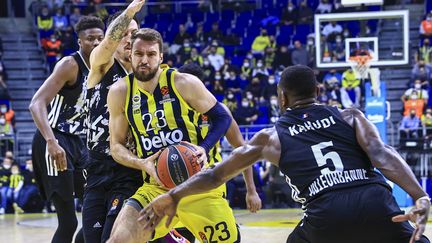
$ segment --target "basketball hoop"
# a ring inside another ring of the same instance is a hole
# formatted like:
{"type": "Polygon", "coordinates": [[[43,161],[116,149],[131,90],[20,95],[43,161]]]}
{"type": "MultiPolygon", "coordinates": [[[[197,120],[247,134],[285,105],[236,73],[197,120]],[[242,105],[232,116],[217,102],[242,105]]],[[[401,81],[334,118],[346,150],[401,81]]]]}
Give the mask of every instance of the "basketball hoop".
{"type": "Polygon", "coordinates": [[[372,59],[373,58],[369,55],[359,55],[355,56],[349,57],[349,62],[351,67],[354,71],[357,77],[364,80],[364,79],[368,79],[370,66],[370,62],[372,59]]]}

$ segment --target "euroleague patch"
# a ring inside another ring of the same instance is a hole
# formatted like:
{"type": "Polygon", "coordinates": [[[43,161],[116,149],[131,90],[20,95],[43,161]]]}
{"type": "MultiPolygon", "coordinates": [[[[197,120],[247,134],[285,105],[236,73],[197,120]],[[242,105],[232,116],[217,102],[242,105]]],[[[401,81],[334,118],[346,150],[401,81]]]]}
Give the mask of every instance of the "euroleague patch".
{"type": "Polygon", "coordinates": [[[112,203],[111,209],[109,210],[115,210],[117,207],[119,203],[119,199],[117,198],[115,198],[112,203]]]}

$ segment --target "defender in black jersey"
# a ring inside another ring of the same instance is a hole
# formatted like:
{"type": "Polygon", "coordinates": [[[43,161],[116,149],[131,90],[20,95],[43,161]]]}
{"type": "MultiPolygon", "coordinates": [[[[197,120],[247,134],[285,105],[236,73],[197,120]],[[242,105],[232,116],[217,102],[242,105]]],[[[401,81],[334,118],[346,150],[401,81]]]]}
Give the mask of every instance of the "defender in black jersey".
{"type": "Polygon", "coordinates": [[[117,81],[131,72],[131,66],[129,58],[130,50],[130,37],[133,32],[138,29],[138,21],[132,18],[140,10],[145,1],[141,0],[134,0],[124,12],[119,12],[111,16],[108,22],[108,28],[105,37],[101,43],[93,52],[90,57],[92,68],[89,75],[87,90],[86,107],[88,111],[87,121],[89,126],[87,133],[87,146],[89,150],[89,162],[86,168],[87,173],[83,207],[83,227],[85,242],[104,242],[109,238],[113,224],[125,200],[129,198],[143,182],[141,171],[129,168],[115,162],[111,156],[109,144],[109,130],[108,125],[109,113],[107,107],[107,97],[110,87],[117,81]]]}
{"type": "Polygon", "coordinates": [[[89,56],[93,49],[100,43],[104,36],[104,23],[97,17],[82,17],[75,27],[78,37],[79,51],[59,61],[52,73],[33,97],[29,109],[38,128],[33,140],[32,149],[32,157],[36,179],[42,193],[46,200],[52,200],[56,208],[59,224],[52,242],[71,242],[77,226],[77,220],[75,215],[74,196],[82,198],[84,182],[82,171],[87,160],[87,151],[80,136],[86,133],[84,110],[87,77],[89,73],[89,56]]]}
{"type": "Polygon", "coordinates": [[[411,170],[395,150],[382,142],[376,128],[356,109],[339,110],[335,108],[316,104],[316,98],[319,91],[313,71],[307,67],[298,65],[284,69],[278,88],[279,102],[283,115],[273,128],[263,130],[256,134],[248,144],[235,150],[231,156],[213,169],[201,172],[182,184],[156,199],[142,211],[140,220],[151,218],[143,227],[147,228],[157,224],[164,215],[168,215],[169,221],[175,214],[179,200],[188,195],[199,193],[212,189],[231,178],[258,160],[265,159],[280,167],[281,171],[285,174],[288,185],[293,189],[292,198],[304,205],[304,217],[287,239],[287,242],[338,243],[387,243],[430,242],[423,234],[429,213],[430,199],[420,186],[411,170]],[[379,169],[386,177],[400,186],[417,202],[414,208],[408,215],[403,215],[383,177],[374,168],[379,169]],[[411,219],[416,225],[416,230],[406,221],[411,219]]]}

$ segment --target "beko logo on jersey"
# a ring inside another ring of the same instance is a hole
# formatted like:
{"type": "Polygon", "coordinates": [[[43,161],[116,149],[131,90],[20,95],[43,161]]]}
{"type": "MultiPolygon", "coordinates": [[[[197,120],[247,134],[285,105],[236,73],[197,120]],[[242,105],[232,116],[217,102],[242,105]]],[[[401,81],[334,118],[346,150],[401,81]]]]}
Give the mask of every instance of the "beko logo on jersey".
{"type": "Polygon", "coordinates": [[[289,131],[291,136],[294,136],[300,133],[309,131],[310,130],[316,130],[329,127],[336,124],[334,119],[332,116],[328,116],[330,117],[326,118],[314,121],[315,122],[308,121],[303,123],[305,124],[301,125],[294,125],[289,127],[289,131]]]}
{"type": "Polygon", "coordinates": [[[177,129],[172,131],[167,132],[161,131],[156,135],[155,135],[150,138],[142,136],[141,135],[141,139],[144,149],[147,150],[151,150],[154,148],[158,149],[164,147],[171,145],[176,144],[182,141],[184,136],[183,137],[183,133],[181,130],[177,129]]]}

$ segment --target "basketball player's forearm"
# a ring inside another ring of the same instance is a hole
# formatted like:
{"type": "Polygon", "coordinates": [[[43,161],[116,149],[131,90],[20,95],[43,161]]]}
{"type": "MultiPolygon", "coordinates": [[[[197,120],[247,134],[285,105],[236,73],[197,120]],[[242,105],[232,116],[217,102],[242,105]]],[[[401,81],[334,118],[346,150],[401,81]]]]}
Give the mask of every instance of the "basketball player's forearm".
{"type": "Polygon", "coordinates": [[[32,115],[32,117],[38,129],[46,141],[47,142],[56,141],[56,139],[47,119],[48,116],[47,107],[41,104],[38,104],[38,102],[32,101],[29,107],[29,109],[32,115]]]}
{"type": "Polygon", "coordinates": [[[419,184],[415,176],[410,168],[403,159],[391,146],[385,145],[385,149],[380,153],[378,155],[376,159],[379,161],[385,161],[385,163],[381,163],[381,165],[376,167],[390,180],[398,185],[403,189],[415,200],[423,196],[428,195],[423,190],[419,184]]]}
{"type": "Polygon", "coordinates": [[[249,167],[243,171],[243,178],[245,182],[246,188],[248,192],[252,192],[256,191],[256,189],[253,178],[253,171],[252,166],[249,167]]]}
{"type": "Polygon", "coordinates": [[[116,18],[110,26],[110,27],[107,31],[107,36],[111,41],[119,43],[122,38],[134,16],[136,12],[129,8],[127,8],[123,13],[116,18]]]}
{"type": "Polygon", "coordinates": [[[115,144],[111,146],[111,154],[115,161],[127,167],[134,168],[134,169],[143,170],[142,161],[128,149],[123,145],[121,144],[115,144]]]}

